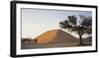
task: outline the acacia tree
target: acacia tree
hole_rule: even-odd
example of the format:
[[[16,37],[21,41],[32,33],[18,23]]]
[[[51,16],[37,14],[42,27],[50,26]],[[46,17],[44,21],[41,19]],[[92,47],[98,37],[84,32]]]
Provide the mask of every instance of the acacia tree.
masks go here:
[[[84,45],[82,38],[83,34],[87,33],[85,34],[91,34],[92,32],[92,17],[89,17],[88,15],[88,17],[81,15],[80,14],[78,19],[75,15],[73,15],[71,16],[66,17],[69,19],[67,20],[65,20],[59,23],[61,28],[66,29],[68,29],[68,31],[75,32],[79,35],[80,42],[79,45]]]

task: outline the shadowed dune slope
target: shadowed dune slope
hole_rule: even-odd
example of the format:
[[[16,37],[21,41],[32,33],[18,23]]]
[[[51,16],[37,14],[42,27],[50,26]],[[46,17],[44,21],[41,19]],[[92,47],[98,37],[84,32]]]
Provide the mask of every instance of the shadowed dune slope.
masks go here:
[[[67,42],[65,43],[69,42],[72,43],[76,42],[80,42],[78,41],[80,40],[75,37],[62,30],[58,29],[54,29],[56,30],[51,30],[44,33],[34,39],[35,40],[37,44],[41,44],[54,43],[62,43]]]

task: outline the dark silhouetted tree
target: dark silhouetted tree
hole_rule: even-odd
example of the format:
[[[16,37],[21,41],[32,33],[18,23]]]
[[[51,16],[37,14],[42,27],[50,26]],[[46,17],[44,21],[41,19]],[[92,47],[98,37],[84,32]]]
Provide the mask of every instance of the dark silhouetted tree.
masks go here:
[[[75,32],[79,35],[80,43],[79,45],[84,45],[82,38],[83,34],[87,33],[85,34],[91,34],[92,32],[92,17],[87,16],[89,17],[87,17],[82,15],[79,15],[79,18],[74,15],[71,16],[68,16],[68,20],[65,20],[59,23],[61,28],[66,29],[68,29],[68,31]]]

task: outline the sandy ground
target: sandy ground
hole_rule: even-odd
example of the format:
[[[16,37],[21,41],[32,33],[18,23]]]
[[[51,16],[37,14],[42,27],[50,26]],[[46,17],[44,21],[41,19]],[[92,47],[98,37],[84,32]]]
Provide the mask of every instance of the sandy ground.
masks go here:
[[[67,42],[69,43],[56,43],[44,44],[39,44],[31,43],[33,44],[22,43],[21,45],[21,49],[33,49],[46,48],[51,48],[64,47],[79,47],[78,43],[79,45],[79,42],[75,42],[73,43]],[[85,45],[87,43],[86,47],[87,46],[91,46],[92,45],[88,42],[89,43],[85,42]]]
[[[22,49],[27,49],[40,48],[49,48],[62,47],[68,47],[73,46],[77,46],[78,43],[64,43],[60,44],[62,43],[49,44],[32,44],[22,43],[21,47],[22,45]]]

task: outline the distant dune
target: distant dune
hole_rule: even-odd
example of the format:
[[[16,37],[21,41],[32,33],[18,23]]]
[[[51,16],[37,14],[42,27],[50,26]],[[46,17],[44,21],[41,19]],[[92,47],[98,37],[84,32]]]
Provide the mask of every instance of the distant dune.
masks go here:
[[[22,37],[21,42],[29,44],[33,42],[33,40],[28,38],[23,38]]]
[[[63,32],[65,31],[58,29],[54,29],[56,30],[51,30],[46,32],[35,38],[36,43],[39,44],[53,43],[62,43],[67,42],[65,43],[70,42],[70,43],[73,42],[80,42],[78,41],[80,40],[75,37],[71,35],[66,32]]]

